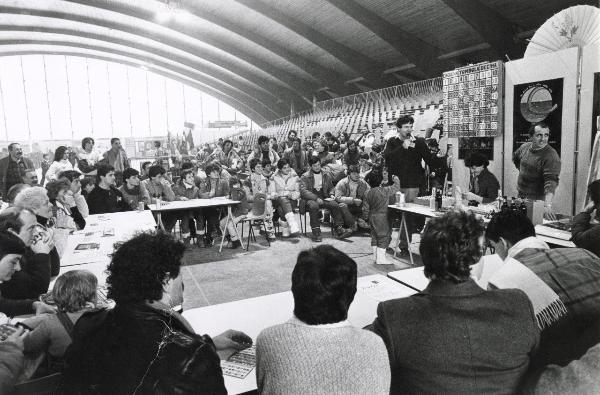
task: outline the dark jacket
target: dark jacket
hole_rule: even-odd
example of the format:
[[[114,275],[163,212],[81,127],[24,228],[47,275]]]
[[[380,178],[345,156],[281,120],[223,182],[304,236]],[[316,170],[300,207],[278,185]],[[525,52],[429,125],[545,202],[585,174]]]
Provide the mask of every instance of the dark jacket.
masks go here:
[[[432,159],[434,157],[423,138],[416,138],[413,148],[405,149],[401,140],[395,137],[391,137],[387,143],[383,154],[388,170],[390,184],[392,181],[392,176],[395,175],[399,176],[401,188],[416,188],[422,186],[425,180],[425,173],[420,160],[424,160],[427,165],[435,168],[435,164]]]
[[[353,165],[358,165],[361,153],[361,152],[357,150],[353,152],[350,152],[350,151],[346,149],[343,156],[343,161],[344,165],[348,166]]]
[[[306,150],[300,149],[299,158],[297,157],[296,152],[292,149],[288,149],[284,152],[283,157],[288,160],[292,169],[299,175],[303,174],[304,172],[308,170],[308,158]]]
[[[314,173],[310,170],[302,175],[300,182],[300,190],[301,198],[305,200],[317,200],[318,196],[313,192],[314,186]],[[322,178],[322,187],[323,193],[325,198],[329,197],[335,194],[333,180],[333,178],[330,172],[325,171],[321,170]]]
[[[175,355],[162,356],[171,360],[169,370],[177,372],[177,377],[163,375],[163,381],[179,379],[175,384],[181,391],[171,387],[167,393],[180,394],[204,393],[209,394],[226,394],[218,355],[210,337],[195,335],[188,323],[176,313],[159,310],[143,304],[118,305],[111,311],[97,311],[84,314],[77,322],[74,329],[73,342],[65,354],[66,367],[64,373],[64,381],[59,392],[65,394],[85,394],[89,393],[110,395],[133,394],[140,383],[150,379],[149,374],[156,376],[156,371],[152,372],[153,365],[162,362],[155,359],[159,351],[159,347],[172,330],[196,338],[205,344],[193,356],[187,355],[182,359]],[[190,390],[188,384],[201,381],[201,385]],[[148,387],[144,386],[140,393],[148,393]],[[153,393],[163,393],[156,389]],[[88,391],[94,387],[95,392]]]
[[[11,160],[10,155],[6,157],[1,159],[0,160],[0,194],[5,197],[7,190],[13,185],[8,185],[6,178],[9,164]],[[22,170],[29,169],[34,169],[34,166],[31,160],[23,156],[22,159],[23,163]],[[20,184],[23,181],[19,181]]]
[[[216,189],[213,196],[210,196],[212,187],[211,179],[212,178],[208,177],[202,181],[199,188],[199,194],[198,192],[200,198],[205,198],[225,196],[229,196],[229,184],[227,180],[222,178],[217,178]]]
[[[531,354],[537,347],[539,336],[532,305],[525,293],[512,289],[488,291],[482,289],[472,280],[457,284],[446,280],[432,280],[425,290],[411,297],[387,301],[379,304],[375,321],[370,329],[381,336],[388,349],[392,371],[391,394],[515,394],[528,368]]]
[[[52,276],[58,275],[60,268],[60,258],[56,249],[52,249],[49,254],[35,254],[29,247],[20,260],[21,270],[14,273],[10,280],[0,285],[0,290],[3,296],[10,299],[36,299],[42,294],[48,292],[49,284]]]
[[[130,211],[131,209],[121,192],[116,188],[111,186],[109,190],[105,190],[97,185],[87,196],[87,201],[89,209],[89,214],[99,214],[126,211]]]
[[[591,219],[591,214],[584,211],[575,216],[572,221],[573,222],[571,231],[572,235],[572,240],[577,246],[577,247],[586,249],[592,252],[598,256],[600,256],[600,225],[593,225],[590,223]]]
[[[483,203],[489,203],[497,199],[500,186],[499,182],[493,173],[491,173],[486,167],[477,178],[479,189],[477,195],[483,197]],[[471,192],[475,193],[471,185]]]

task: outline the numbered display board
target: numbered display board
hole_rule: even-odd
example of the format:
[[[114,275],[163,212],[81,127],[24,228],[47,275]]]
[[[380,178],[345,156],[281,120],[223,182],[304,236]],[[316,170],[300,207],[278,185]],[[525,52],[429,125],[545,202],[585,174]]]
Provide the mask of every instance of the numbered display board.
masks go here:
[[[502,87],[503,65],[501,61],[485,62],[456,69],[443,74],[443,106],[444,130],[448,132],[449,137],[494,137],[500,135],[502,122]]]

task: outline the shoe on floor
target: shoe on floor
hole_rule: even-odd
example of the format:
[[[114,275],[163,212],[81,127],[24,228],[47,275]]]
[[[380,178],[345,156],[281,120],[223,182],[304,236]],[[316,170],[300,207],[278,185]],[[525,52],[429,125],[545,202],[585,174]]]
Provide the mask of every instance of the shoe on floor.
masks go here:
[[[364,219],[358,217],[357,224],[360,229],[366,230],[370,230],[370,226],[369,225]]]
[[[315,242],[322,242],[321,232],[320,228],[313,228],[312,231],[312,240]]]
[[[336,227],[335,231],[337,238],[342,239],[346,238],[352,235],[353,231],[350,229],[343,228],[342,226],[337,226],[339,227]]]

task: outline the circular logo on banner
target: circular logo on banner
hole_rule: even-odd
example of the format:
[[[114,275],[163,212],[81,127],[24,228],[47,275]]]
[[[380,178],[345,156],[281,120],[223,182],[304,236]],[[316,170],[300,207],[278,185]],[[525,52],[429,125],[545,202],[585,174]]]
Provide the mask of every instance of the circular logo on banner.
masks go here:
[[[534,85],[527,88],[521,97],[520,105],[521,113],[526,120],[532,123],[540,122],[547,118],[548,115],[557,108],[557,104],[553,104],[552,91],[543,85]]]

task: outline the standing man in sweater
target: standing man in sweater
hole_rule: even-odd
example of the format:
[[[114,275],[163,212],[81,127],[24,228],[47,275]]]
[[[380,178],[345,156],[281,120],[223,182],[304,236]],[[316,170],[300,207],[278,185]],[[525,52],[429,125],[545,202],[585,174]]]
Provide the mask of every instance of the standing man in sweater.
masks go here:
[[[119,186],[123,183],[123,171],[130,167],[129,160],[124,149],[123,148],[119,138],[111,138],[111,149],[104,153],[104,157],[108,162],[114,169],[116,180],[116,184]]]
[[[538,122],[532,126],[529,130],[531,141],[523,144],[513,153],[513,162],[519,171],[517,188],[519,193],[519,197],[535,200],[544,200],[545,204],[545,215],[547,219],[555,219],[552,208],[552,201],[559,182],[559,176],[561,169],[561,161],[557,151],[548,144],[550,132],[548,125],[542,122]]]
[[[393,176],[398,176],[400,183],[400,191],[405,194],[405,202],[412,203],[418,195],[420,188],[426,181],[425,171],[422,165],[423,160],[429,167],[435,167],[436,165],[434,158],[429,149],[424,138],[415,138],[412,134],[414,120],[412,116],[402,116],[396,121],[397,135],[388,139],[383,154],[388,171],[389,186],[393,183]],[[418,216],[406,215],[406,221],[409,234],[415,233],[417,226],[416,220],[423,220]],[[402,229],[400,240],[400,246],[402,253],[407,251],[407,241]]]

